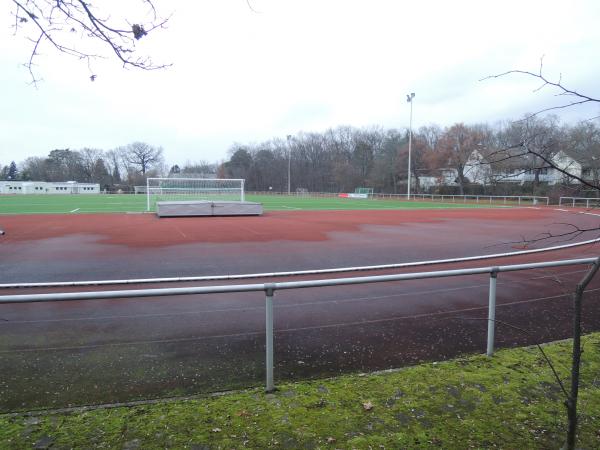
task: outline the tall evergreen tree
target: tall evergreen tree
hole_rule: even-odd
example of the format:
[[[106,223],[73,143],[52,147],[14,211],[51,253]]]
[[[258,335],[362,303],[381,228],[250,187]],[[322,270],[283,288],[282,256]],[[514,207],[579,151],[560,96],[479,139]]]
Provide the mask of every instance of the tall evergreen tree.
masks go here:
[[[18,176],[18,170],[15,161],[12,161],[9,166],[6,180],[16,180]]]

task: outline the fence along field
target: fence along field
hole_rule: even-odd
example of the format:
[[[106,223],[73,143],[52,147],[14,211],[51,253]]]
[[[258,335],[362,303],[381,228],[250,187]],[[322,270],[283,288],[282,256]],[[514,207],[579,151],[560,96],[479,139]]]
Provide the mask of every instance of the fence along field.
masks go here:
[[[371,194],[368,199],[348,198],[340,198],[334,193],[312,193],[299,195],[283,193],[263,192],[247,192],[244,197],[248,201],[262,203],[265,210],[331,210],[408,209],[449,208],[546,205],[549,200],[545,197],[522,196],[518,197],[470,196],[437,196],[418,194],[408,200],[405,195],[381,194]],[[147,199],[146,192],[136,194],[62,195],[0,195],[0,214],[46,214],[119,213],[141,213],[147,211]],[[150,210],[155,210],[153,204]]]

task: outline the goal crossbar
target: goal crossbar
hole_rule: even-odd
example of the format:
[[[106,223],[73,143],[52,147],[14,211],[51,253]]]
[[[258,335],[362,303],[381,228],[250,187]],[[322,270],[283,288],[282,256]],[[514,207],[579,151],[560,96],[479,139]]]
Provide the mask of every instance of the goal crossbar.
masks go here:
[[[148,178],[146,186],[147,204],[147,210],[150,211],[157,201],[182,200],[231,201],[237,201],[241,202],[245,201],[244,188],[245,179],[221,179],[183,178]]]

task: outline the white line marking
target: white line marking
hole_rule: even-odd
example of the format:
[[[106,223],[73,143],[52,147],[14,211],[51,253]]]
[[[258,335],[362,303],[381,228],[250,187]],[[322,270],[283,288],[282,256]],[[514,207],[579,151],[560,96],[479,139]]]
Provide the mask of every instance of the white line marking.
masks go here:
[[[77,208],[69,212],[72,213],[76,212],[80,210],[80,208]]]
[[[303,208],[296,207],[292,207],[283,205],[280,207],[284,208],[296,210],[300,210]]]
[[[554,208],[555,211],[568,212],[568,213],[581,214],[587,215],[596,216],[600,217],[600,214],[582,211],[567,210],[567,209]]]

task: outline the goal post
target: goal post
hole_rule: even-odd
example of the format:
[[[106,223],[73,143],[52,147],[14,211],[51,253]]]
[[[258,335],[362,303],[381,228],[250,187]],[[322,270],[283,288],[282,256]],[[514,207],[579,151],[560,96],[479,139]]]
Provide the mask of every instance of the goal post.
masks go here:
[[[158,201],[195,200],[218,201],[234,201],[245,202],[244,185],[245,179],[212,179],[190,178],[147,178],[146,190],[147,200],[147,211],[150,211]]]
[[[367,196],[373,196],[374,190],[373,188],[363,187],[356,187],[354,193],[359,194],[367,194]]]

